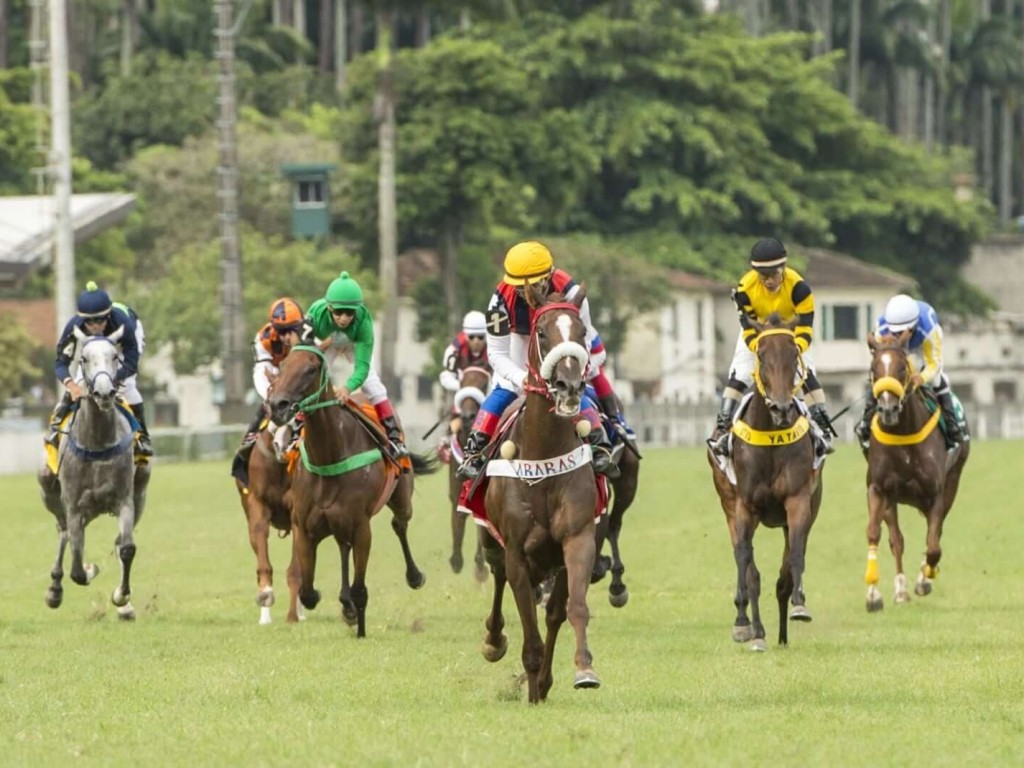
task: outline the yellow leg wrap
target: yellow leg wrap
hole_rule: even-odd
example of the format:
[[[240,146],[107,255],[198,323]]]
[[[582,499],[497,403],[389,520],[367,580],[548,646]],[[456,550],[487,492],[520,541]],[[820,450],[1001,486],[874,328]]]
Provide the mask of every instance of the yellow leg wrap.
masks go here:
[[[923,568],[923,572],[926,578],[931,579],[937,578],[939,571],[939,567],[937,566],[933,568],[929,565],[925,564]]]
[[[869,545],[868,550],[867,568],[865,574],[865,583],[870,586],[877,585],[879,578],[877,558],[878,545]]]

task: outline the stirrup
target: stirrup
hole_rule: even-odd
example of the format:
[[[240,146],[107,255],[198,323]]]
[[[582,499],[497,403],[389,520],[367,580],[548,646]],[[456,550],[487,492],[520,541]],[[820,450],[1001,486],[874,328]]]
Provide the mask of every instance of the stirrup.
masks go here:
[[[472,480],[479,476],[483,467],[483,462],[479,460],[482,458],[482,454],[476,454],[466,457],[462,463],[457,469],[457,476],[465,480]]]
[[[154,455],[152,444],[149,436],[145,434],[140,434],[136,442],[136,448],[135,453],[140,456],[151,457]]]

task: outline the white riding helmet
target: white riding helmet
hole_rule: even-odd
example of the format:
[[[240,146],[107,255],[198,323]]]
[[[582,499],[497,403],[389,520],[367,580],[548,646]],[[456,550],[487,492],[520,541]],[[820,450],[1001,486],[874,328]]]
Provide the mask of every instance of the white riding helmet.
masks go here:
[[[890,331],[897,333],[912,328],[917,324],[920,314],[920,308],[916,300],[905,294],[897,294],[888,301],[884,314],[886,322]]]
[[[463,323],[463,331],[468,335],[482,335],[486,334],[487,329],[485,316],[482,312],[474,310],[469,312],[464,316]]]

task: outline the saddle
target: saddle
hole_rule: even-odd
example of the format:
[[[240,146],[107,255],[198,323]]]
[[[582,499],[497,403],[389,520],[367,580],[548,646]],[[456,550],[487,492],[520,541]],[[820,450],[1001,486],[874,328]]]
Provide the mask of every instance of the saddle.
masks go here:
[[[79,403],[75,402],[60,422],[58,427],[56,444],[44,443],[47,468],[56,476],[59,468],[59,450],[64,435],[69,434],[71,426],[79,408]],[[149,464],[149,457],[139,453],[139,442],[141,435],[141,428],[130,406],[120,397],[115,404],[119,411],[128,419],[133,435],[133,444],[134,462],[136,466]]]

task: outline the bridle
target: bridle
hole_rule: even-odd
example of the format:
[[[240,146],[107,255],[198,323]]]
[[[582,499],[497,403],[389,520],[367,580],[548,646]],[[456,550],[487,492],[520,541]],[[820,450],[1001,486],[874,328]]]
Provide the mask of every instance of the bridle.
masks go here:
[[[580,364],[584,377],[589,360],[589,354],[582,344],[575,341],[562,341],[550,349],[546,355],[542,355],[538,330],[538,322],[545,313],[558,310],[579,317],[579,308],[572,302],[563,301],[546,304],[536,309],[531,319],[531,334],[529,346],[536,348],[538,358],[541,362],[538,370],[527,361],[528,378],[523,387],[524,391],[540,394],[550,401],[554,402],[554,396],[551,390],[553,386],[552,380],[557,364],[566,358],[575,358]]]
[[[799,348],[795,343],[795,332],[787,328],[773,328],[762,331],[757,335],[755,343],[755,364],[753,374],[756,389],[769,407],[773,406],[773,402],[767,393],[767,389],[760,373],[760,357],[756,353],[761,340],[765,337],[775,335],[787,336],[793,339],[796,347],[798,356],[797,369],[798,378],[792,389],[792,393],[795,397],[803,389],[808,373],[807,365]]]
[[[911,380],[912,375],[910,361],[904,348],[897,346],[888,346],[873,350],[873,359],[877,359],[879,352],[902,352],[904,356],[904,376],[902,380],[892,376],[883,376],[876,379],[873,364],[872,369],[872,395],[877,399],[883,394],[891,394],[897,398],[898,410],[900,410],[908,397],[914,390]]]

